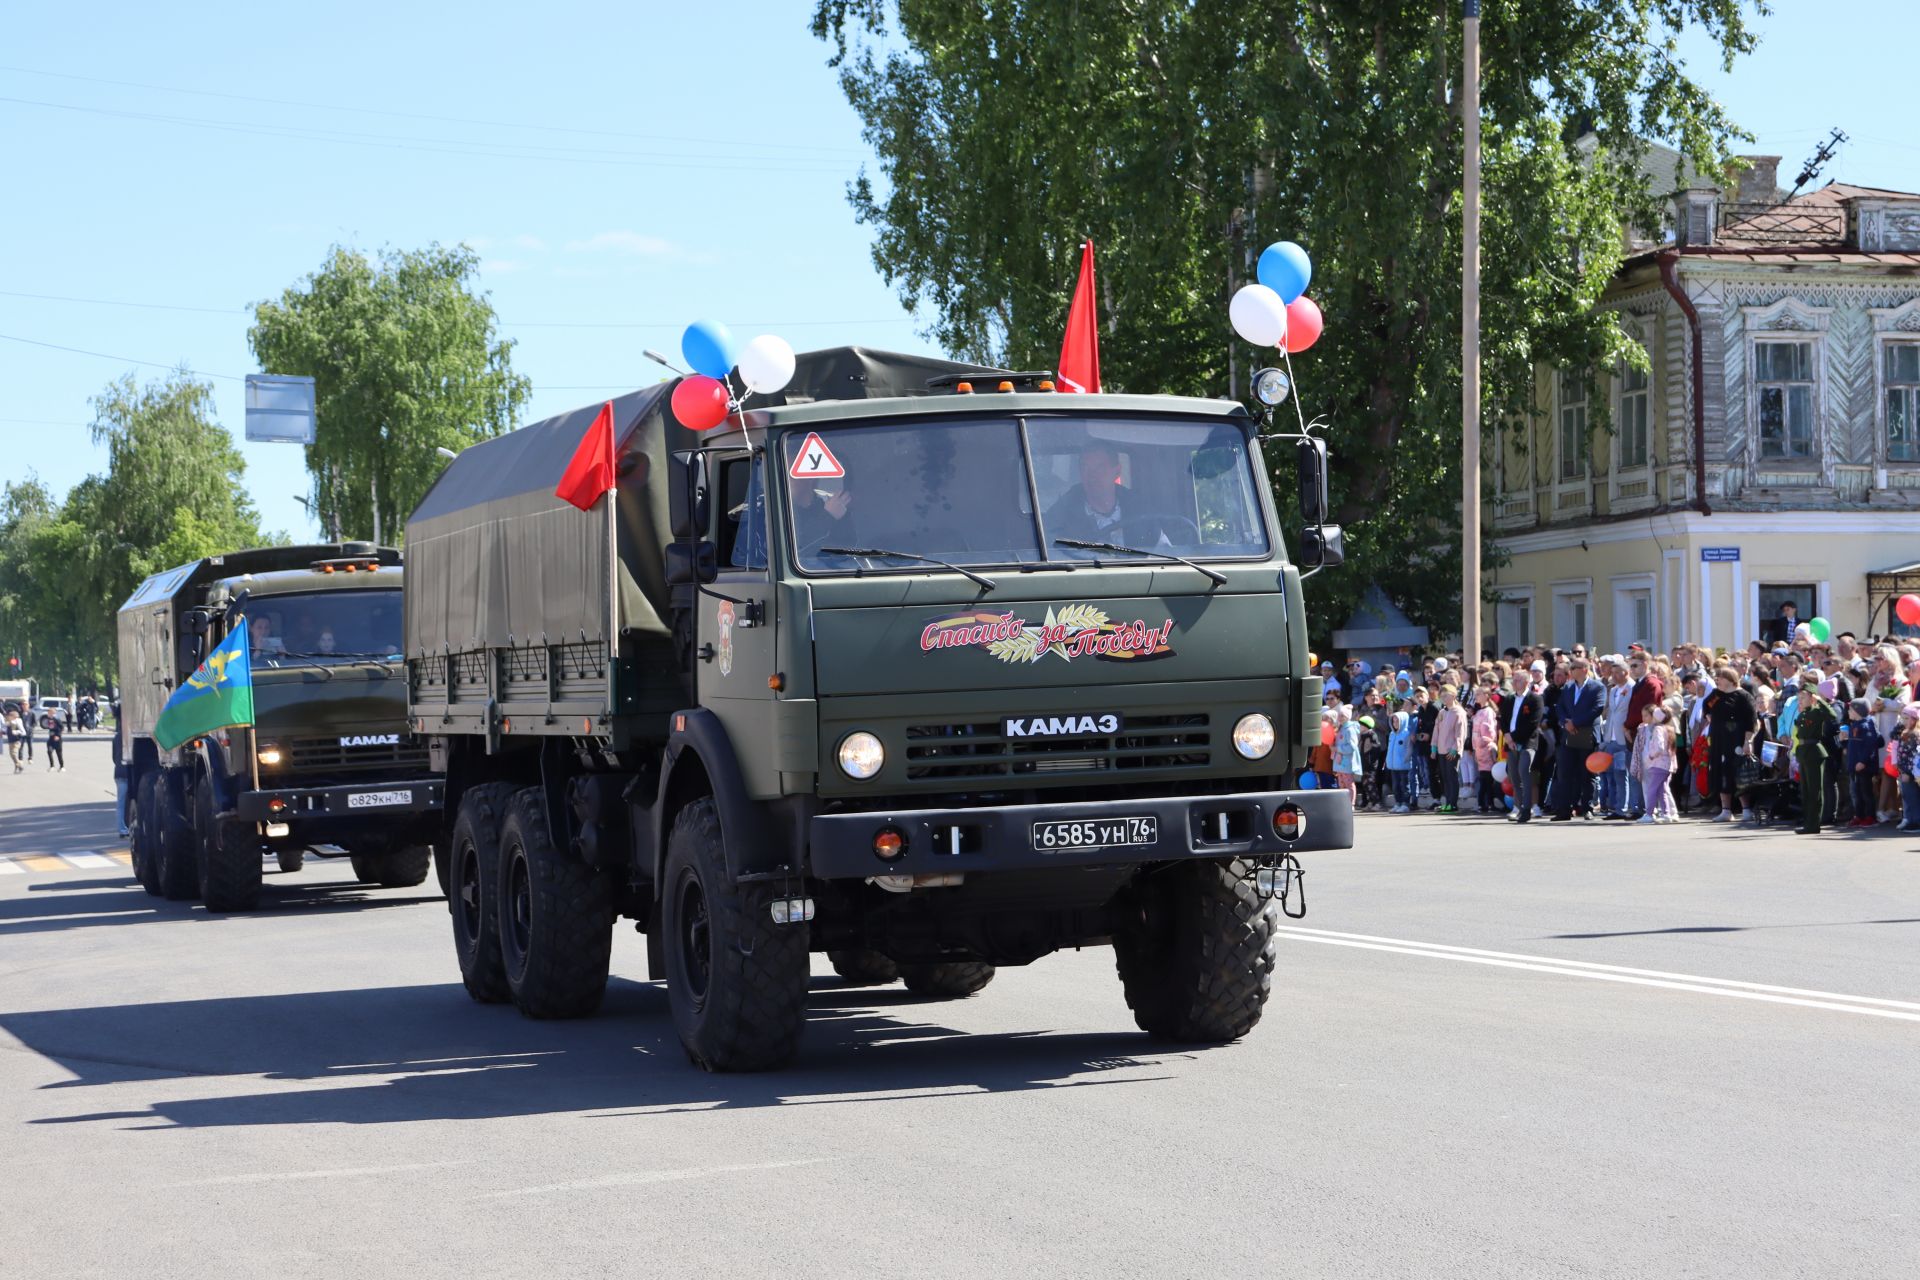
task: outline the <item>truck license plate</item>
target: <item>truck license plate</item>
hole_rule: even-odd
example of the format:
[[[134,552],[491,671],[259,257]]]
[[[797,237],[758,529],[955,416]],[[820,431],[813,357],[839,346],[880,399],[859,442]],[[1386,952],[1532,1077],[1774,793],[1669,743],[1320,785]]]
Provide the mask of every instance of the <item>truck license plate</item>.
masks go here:
[[[1045,821],[1032,823],[1032,844],[1037,851],[1061,851],[1157,844],[1157,817],[1149,815],[1094,819]]]
[[[347,806],[352,809],[406,805],[412,803],[413,793],[409,790],[351,793],[347,798]]]

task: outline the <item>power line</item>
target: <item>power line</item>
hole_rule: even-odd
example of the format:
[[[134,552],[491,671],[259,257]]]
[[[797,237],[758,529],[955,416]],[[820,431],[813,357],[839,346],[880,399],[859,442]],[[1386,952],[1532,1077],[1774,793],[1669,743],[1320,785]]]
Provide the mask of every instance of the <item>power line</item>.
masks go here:
[[[170,370],[175,370],[181,366],[149,361],[107,353],[61,345],[7,334],[0,334],[0,339],[48,349],[112,360],[123,363]],[[190,369],[189,373],[200,376],[244,383],[245,377]]]
[[[623,138],[635,140],[779,150],[857,154],[859,149],[788,143],[744,143],[740,141],[510,122],[335,104],[294,101],[192,88],[111,79],[13,66],[0,65],[0,70],[71,81],[262,104],[396,118],[575,135]]]

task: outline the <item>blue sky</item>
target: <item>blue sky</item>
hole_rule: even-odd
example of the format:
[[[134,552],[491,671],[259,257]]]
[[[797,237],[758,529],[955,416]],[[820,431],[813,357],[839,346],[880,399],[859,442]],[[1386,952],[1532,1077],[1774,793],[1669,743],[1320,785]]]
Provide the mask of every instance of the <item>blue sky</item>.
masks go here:
[[[334,242],[370,249],[464,240],[475,247],[518,368],[534,380],[533,419],[657,378],[641,348],[672,348],[683,324],[709,314],[748,332],[778,331],[802,348],[847,343],[930,350],[869,260],[870,231],[854,224],[843,191],[867,154],[801,0],[711,1],[698,5],[411,6],[403,4],[26,6],[13,14],[0,68],[0,133],[7,179],[0,197],[0,334],[109,355],[111,359],[0,340],[0,467],[9,478],[33,470],[59,493],[106,461],[87,436],[88,398],[128,369],[149,377],[180,361],[213,378],[223,422],[239,434],[248,303],[273,296],[314,269]],[[1853,136],[1825,177],[1920,191],[1920,142],[1900,122],[1914,0],[1779,0],[1758,53],[1722,77],[1697,41],[1696,68],[1758,138],[1751,150],[1782,154],[1785,179],[1835,124]],[[294,496],[308,490],[299,448],[247,444],[248,481],[268,525],[301,537],[315,532]]]

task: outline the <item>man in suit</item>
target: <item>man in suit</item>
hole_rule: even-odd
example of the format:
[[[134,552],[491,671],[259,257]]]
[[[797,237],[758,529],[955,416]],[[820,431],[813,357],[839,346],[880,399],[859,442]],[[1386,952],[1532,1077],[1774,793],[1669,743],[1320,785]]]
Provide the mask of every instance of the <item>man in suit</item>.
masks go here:
[[[1584,818],[1591,816],[1593,780],[1585,761],[1595,749],[1595,725],[1604,711],[1604,691],[1600,682],[1593,678],[1588,660],[1583,656],[1576,656],[1570,661],[1568,682],[1560,691],[1555,710],[1560,723],[1561,737],[1555,771],[1560,783],[1556,791],[1553,821],[1569,821],[1576,811]]]
[[[1797,604],[1792,601],[1786,601],[1779,606],[1777,617],[1765,625],[1763,639],[1770,643],[1792,643],[1795,629],[1798,625]]]
[[[1523,668],[1515,673],[1514,690],[1500,705],[1501,729],[1506,741],[1508,778],[1512,782],[1514,807],[1508,814],[1508,819],[1523,824],[1531,819],[1534,797],[1532,762],[1544,716],[1544,705],[1535,683],[1539,678],[1536,672]]]
[[[1137,512],[1126,510],[1131,493],[1121,482],[1122,470],[1119,454],[1112,445],[1096,440],[1082,450],[1079,460],[1080,483],[1067,490],[1046,513],[1046,531],[1049,538],[1063,537],[1088,541],[1111,541],[1119,535],[1122,523]]]

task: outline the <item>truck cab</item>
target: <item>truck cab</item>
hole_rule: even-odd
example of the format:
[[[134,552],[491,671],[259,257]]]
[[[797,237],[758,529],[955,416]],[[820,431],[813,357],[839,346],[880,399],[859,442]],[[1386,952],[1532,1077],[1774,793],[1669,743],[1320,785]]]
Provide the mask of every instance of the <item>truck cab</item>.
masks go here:
[[[152,576],[121,609],[122,749],[130,768],[132,850],[136,874],[152,894],[200,899],[214,910],[245,909],[258,898],[263,856],[276,856],[283,870],[298,870],[307,850],[320,846],[347,851],[360,881],[395,886],[419,884],[430,867],[441,791],[426,769],[426,751],[406,730],[401,641],[403,575],[397,550],[352,543],[233,552]],[[244,617],[248,624],[254,721],[164,750],[153,737],[153,726],[167,699]]]

